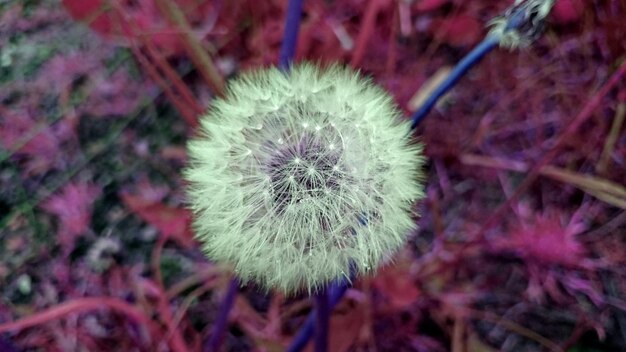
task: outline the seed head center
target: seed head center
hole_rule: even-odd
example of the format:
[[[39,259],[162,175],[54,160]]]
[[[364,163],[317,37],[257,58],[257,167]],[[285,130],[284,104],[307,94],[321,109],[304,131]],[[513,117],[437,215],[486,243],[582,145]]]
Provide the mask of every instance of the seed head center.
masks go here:
[[[264,167],[270,181],[274,201],[281,209],[290,204],[298,203],[316,197],[323,197],[338,189],[342,179],[340,149],[335,147],[330,148],[311,136],[305,135],[295,143],[287,143],[283,145],[269,158]]]

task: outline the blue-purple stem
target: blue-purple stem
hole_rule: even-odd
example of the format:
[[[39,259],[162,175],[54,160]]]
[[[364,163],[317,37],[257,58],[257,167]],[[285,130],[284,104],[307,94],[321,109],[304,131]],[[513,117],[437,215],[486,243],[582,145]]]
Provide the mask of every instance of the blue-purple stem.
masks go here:
[[[426,100],[412,116],[412,120],[411,129],[415,129],[423,120],[441,97],[445,95],[462,77],[486,55],[499,45],[501,37],[498,35],[489,35],[480,43],[457,64],[445,80],[437,86],[435,90],[430,94]],[[506,27],[505,32],[513,31],[524,25],[528,19],[525,15],[524,7],[520,7],[509,15]]]
[[[495,38],[490,36],[482,42],[463,59],[459,63],[445,81],[437,87],[427,100],[413,116],[413,121],[411,129],[414,129],[423,119],[442,96],[456,84],[463,75],[499,43]],[[316,324],[319,325],[318,313],[317,309],[310,313],[303,325],[289,347],[285,352],[297,352],[302,351],[307,344],[315,330]],[[326,312],[321,314],[329,315],[333,308],[341,299],[349,286],[349,282],[344,281],[332,284],[327,295],[328,304],[325,308]],[[319,340],[323,337],[318,337],[316,332],[316,352],[326,351],[324,350],[318,350]],[[288,68],[290,63],[287,60],[282,67]],[[317,301],[317,306],[323,306],[318,303],[322,299],[318,294]],[[281,55],[281,65],[283,65],[282,54]]]
[[[305,322],[287,350],[285,352],[297,352],[302,350],[307,344],[313,333],[317,319],[317,313],[315,310],[310,313]],[[328,300],[328,311],[330,312],[341,299],[349,287],[348,281],[343,281],[338,283],[334,283],[328,290],[327,298]]]
[[[288,5],[284,30],[284,34],[281,46],[279,61],[279,68],[283,70],[287,71],[292,64],[295,54],[302,12],[302,8],[303,0],[290,0]]]
[[[232,278],[218,313],[218,316],[214,324],[212,333],[209,340],[206,344],[204,350],[206,352],[218,352],[223,342],[228,320],[228,316],[233,305],[236,296],[239,290],[239,282],[237,278]]]
[[[472,67],[478,63],[484,56],[499,44],[499,38],[494,36],[488,36],[475,48],[458,63],[444,81],[436,87],[436,89],[430,94],[426,100],[413,115],[411,129],[415,129],[423,120],[441,97],[445,95],[467,72]]]
[[[285,24],[283,41],[282,42],[279,61],[279,67],[283,70],[288,70],[294,59],[302,11],[302,6],[303,0],[289,0]],[[239,281],[234,277],[230,284],[226,295],[220,309],[218,317],[213,328],[213,332],[208,342],[205,347],[205,351],[210,352],[214,352],[218,351],[223,341],[225,331],[229,314],[239,287]]]
[[[289,4],[287,7],[287,15],[285,21],[285,32],[280,50],[280,58],[277,66],[284,70],[288,70],[292,62],[296,52],[296,47],[298,43],[298,32],[300,29],[300,19],[302,16],[302,0],[289,0]],[[228,320],[228,316],[235,300],[236,295],[239,290],[239,280],[233,278],[229,285],[228,290],[220,308],[219,314],[215,323],[211,337],[205,346],[205,351],[210,352],[214,352],[218,351],[224,339],[224,334]]]
[[[316,311],[317,312],[315,330],[315,352],[327,352],[328,348],[328,333],[331,309],[330,309],[328,289],[324,288],[315,295]]]

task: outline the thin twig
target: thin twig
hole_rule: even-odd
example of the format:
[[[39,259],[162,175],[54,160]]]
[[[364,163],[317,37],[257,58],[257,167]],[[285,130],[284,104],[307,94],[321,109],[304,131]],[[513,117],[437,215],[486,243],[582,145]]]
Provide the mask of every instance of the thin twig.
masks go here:
[[[168,332],[165,339],[172,349],[173,351],[180,352],[188,351],[189,350],[181,333],[176,327],[170,310],[169,301],[164,286],[161,273],[161,256],[164,245],[168,238],[162,234],[161,234],[153,250],[151,260],[151,265],[159,293],[157,306],[157,310],[162,321],[167,328]]]
[[[360,27],[359,34],[357,38],[350,65],[355,68],[360,66],[368,47],[368,42],[375,30],[375,24],[378,13],[383,10],[385,6],[389,5],[390,2],[386,0],[370,0],[367,5],[365,12],[363,21]]]
[[[195,36],[193,30],[186,19],[184,14],[180,8],[173,1],[167,0],[157,0],[156,2],[163,15],[167,17],[170,22],[182,30],[182,34],[183,43],[188,54],[191,59],[206,83],[213,88],[214,92],[217,96],[223,96],[225,92],[225,86],[224,81],[211,58]]]
[[[23,318],[16,321],[0,324],[0,333],[12,331],[19,331],[53,321],[57,320],[72,313],[83,313],[103,308],[108,308],[124,315],[130,318],[142,326],[147,327],[153,339],[160,330],[158,326],[140,310],[124,301],[117,298],[105,297],[91,297],[87,298],[76,299],[56,305],[48,309]]]

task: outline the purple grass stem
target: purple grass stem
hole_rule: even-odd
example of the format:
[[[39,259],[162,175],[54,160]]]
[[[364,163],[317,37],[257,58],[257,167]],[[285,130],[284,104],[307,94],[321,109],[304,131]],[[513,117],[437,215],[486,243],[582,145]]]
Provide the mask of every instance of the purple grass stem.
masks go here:
[[[233,305],[236,296],[239,290],[239,282],[237,278],[233,278],[230,282],[225,296],[220,307],[217,318],[214,324],[212,333],[209,340],[206,344],[204,350],[206,352],[218,352],[223,342],[228,320],[228,316]]]
[[[283,70],[288,70],[294,58],[296,49],[299,30],[302,11],[302,6],[303,0],[289,0],[286,17],[284,35],[281,47],[279,62],[279,67]],[[220,309],[218,317],[213,328],[213,332],[208,342],[205,347],[205,351],[210,352],[214,352],[218,351],[223,341],[225,331],[228,317],[234,301],[235,297],[238,292],[239,282],[235,277],[230,282],[227,293]]]
[[[281,46],[279,61],[279,68],[283,70],[288,70],[294,58],[296,49],[302,11],[303,0],[290,0],[288,5],[284,30],[284,34]]]
[[[328,352],[328,335],[330,316],[331,311],[329,301],[328,289],[325,287],[315,295],[316,312],[317,311],[315,331],[315,352]]]
[[[289,347],[285,352],[296,352],[300,351],[305,347],[312,335],[317,319],[317,312],[313,310],[309,315],[303,326],[302,326]],[[343,282],[335,283],[328,289],[327,288],[328,293],[327,297],[328,301],[328,311],[330,312],[341,299],[347,290],[349,286],[348,282],[344,281]]]

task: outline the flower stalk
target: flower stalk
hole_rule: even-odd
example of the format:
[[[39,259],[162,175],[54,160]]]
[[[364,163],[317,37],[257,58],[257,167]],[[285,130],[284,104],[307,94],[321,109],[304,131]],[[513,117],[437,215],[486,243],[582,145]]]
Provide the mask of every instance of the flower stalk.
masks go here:
[[[514,4],[506,10],[504,14],[493,19],[488,25],[492,27],[484,40],[480,43],[456,65],[445,80],[440,83],[413,115],[411,129],[415,129],[422,121],[439,100],[443,96],[474,66],[486,55],[498,46],[510,48],[525,47],[537,39],[543,30],[545,20],[554,5],[554,0],[516,0]]]
[[[228,317],[233,305],[239,289],[239,282],[236,278],[232,278],[228,286],[226,294],[223,299],[221,306],[220,306],[217,319],[214,324],[211,336],[207,344],[208,351],[219,351],[220,348],[223,342],[228,321]]]

